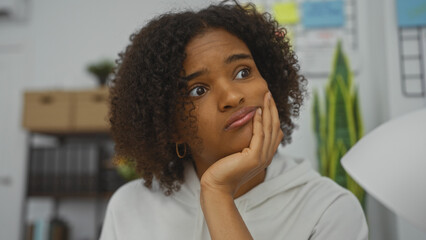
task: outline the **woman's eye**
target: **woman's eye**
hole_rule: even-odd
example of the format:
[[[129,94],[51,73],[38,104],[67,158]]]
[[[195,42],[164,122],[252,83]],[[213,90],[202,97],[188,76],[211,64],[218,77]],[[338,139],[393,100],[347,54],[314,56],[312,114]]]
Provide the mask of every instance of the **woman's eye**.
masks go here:
[[[194,88],[189,92],[189,96],[194,97],[198,97],[204,95],[206,92],[207,91],[205,87],[201,86],[198,86]]]
[[[241,70],[237,73],[236,78],[237,79],[242,79],[248,77],[250,74],[250,69],[246,68],[245,68]]]

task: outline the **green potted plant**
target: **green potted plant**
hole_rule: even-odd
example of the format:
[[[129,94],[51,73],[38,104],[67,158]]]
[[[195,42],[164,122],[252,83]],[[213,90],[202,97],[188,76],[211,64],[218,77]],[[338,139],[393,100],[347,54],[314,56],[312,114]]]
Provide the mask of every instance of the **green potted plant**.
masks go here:
[[[364,131],[358,96],[358,90],[353,83],[353,77],[348,60],[342,49],[342,45],[339,40],[336,49],[333,62],[333,68],[326,86],[325,97],[325,108],[323,102],[320,101],[318,91],[314,88],[313,97],[313,106],[312,110],[313,118],[313,128],[315,133],[317,145],[317,155],[319,163],[319,170],[321,174],[332,179],[342,186],[353,192],[364,207],[365,199],[365,192],[345,171],[341,165],[340,160],[343,156],[363,135]]]
[[[108,81],[108,76],[112,73],[115,67],[115,66],[114,62],[108,59],[104,59],[104,60],[89,64],[87,67],[87,71],[92,74],[96,76],[99,85],[102,86],[106,85],[107,79]]]
[[[136,179],[140,177],[135,168],[135,162],[134,162],[129,159],[128,159],[121,157],[116,157],[114,163],[116,167],[118,174],[126,181],[130,181],[134,179]]]

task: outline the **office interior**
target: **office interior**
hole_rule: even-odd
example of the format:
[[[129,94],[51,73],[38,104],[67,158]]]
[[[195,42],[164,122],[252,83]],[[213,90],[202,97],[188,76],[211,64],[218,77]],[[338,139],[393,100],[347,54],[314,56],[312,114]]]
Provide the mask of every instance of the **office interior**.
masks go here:
[[[25,122],[25,107],[29,100],[24,97],[27,92],[58,92],[77,95],[105,93],[105,88],[100,89],[95,77],[87,71],[87,65],[106,59],[116,59],[118,55],[129,43],[129,36],[143,26],[150,19],[164,12],[206,7],[212,1],[200,0],[168,0],[82,1],[6,0],[0,2],[0,174],[0,239],[24,239],[29,225],[39,221],[47,221],[55,217],[63,219],[69,227],[69,240],[97,239],[110,193],[92,196],[56,196],[28,194],[31,147],[63,141],[76,144],[87,143],[102,143],[106,150],[106,156],[113,155],[113,145],[108,138],[108,130],[101,127],[93,135],[75,136],[59,140],[55,137],[34,134]],[[426,46],[426,25],[407,31],[398,24],[397,13],[398,0],[343,0],[344,18],[343,26],[311,30],[303,29],[302,12],[296,19],[288,20],[295,46],[296,55],[300,56],[301,71],[307,76],[309,94],[297,122],[299,126],[293,136],[293,143],[281,149],[291,155],[310,159],[314,168],[318,168],[315,137],[312,125],[313,90],[317,89],[322,98],[331,68],[334,46],[321,50],[322,45],[335,44],[337,39],[342,41],[352,67],[354,84],[358,87],[359,100],[366,134],[384,122],[413,111],[426,107],[425,75],[414,82],[407,83],[403,71],[425,71],[405,61],[401,55],[401,48],[412,43],[404,42],[404,36],[417,33],[419,44]],[[366,210],[371,240],[415,240],[426,239],[426,233],[416,227],[390,210],[367,193]],[[259,0],[254,3],[274,15],[276,4],[289,3],[301,6],[310,0]],[[418,49],[412,52],[424,58],[426,51]],[[100,154],[89,147],[83,154]],[[322,34],[332,36],[328,39],[317,39]],[[118,180],[111,190],[123,183]],[[55,115],[48,118],[59,118]]]

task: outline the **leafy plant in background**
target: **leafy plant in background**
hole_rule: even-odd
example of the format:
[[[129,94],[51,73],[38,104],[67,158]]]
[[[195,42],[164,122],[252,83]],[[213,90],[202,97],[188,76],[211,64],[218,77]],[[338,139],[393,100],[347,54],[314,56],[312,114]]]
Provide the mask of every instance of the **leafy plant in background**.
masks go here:
[[[134,162],[124,158],[115,158],[115,163],[118,174],[125,180],[128,181],[132,181],[130,180],[136,179],[140,177],[136,171]]]
[[[97,77],[98,83],[100,86],[104,86],[106,83],[109,75],[113,72],[115,65],[113,61],[111,60],[105,59],[98,62],[90,64],[87,67],[87,71],[91,73]]]
[[[347,151],[363,136],[364,132],[358,96],[358,91],[353,82],[353,76],[349,66],[348,61],[342,49],[341,41],[339,41],[336,48],[333,63],[333,68],[326,87],[325,94],[325,110],[319,98],[318,91],[314,89],[313,98],[313,127],[315,132],[317,145],[317,154],[319,162],[319,169],[321,174],[332,179],[342,186],[353,192],[364,207],[365,192],[344,170],[340,164],[340,160]]]

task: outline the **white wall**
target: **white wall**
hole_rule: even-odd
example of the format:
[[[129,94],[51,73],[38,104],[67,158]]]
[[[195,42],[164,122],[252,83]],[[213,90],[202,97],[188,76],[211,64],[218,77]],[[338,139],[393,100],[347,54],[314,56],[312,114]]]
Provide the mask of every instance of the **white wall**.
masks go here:
[[[30,65],[28,58],[28,27],[19,23],[6,26],[0,22],[0,127],[0,208],[0,239],[17,239],[20,224],[20,211],[25,172],[25,160],[26,156],[25,141],[25,134],[20,127],[20,114],[22,102],[21,95],[21,89],[25,87],[27,81],[31,76],[27,71]]]
[[[25,89],[78,88],[90,88],[95,86],[94,78],[87,73],[85,67],[88,63],[106,57],[115,59],[119,51],[123,50],[128,42],[129,35],[142,26],[146,21],[154,16],[171,9],[194,8],[207,5],[207,1],[199,0],[164,0],[160,1],[138,0],[121,1],[107,0],[101,2],[80,0],[74,1],[56,1],[36,0],[30,2],[27,20],[15,21],[0,21],[0,154],[0,239],[11,240],[20,238],[23,194],[26,174],[26,133],[21,127],[22,94]],[[58,213],[65,216],[77,227],[78,223],[75,217],[63,213],[76,212],[92,220],[94,214],[93,201],[79,201],[75,203],[65,202]],[[32,199],[28,205],[27,218],[36,219],[50,216],[52,205],[50,200]],[[72,236],[72,239],[93,239],[95,227],[88,224]]]
[[[383,28],[379,28],[383,34],[382,37],[382,47],[385,48],[384,57],[384,64],[386,64],[386,75],[388,91],[387,97],[386,99],[388,107],[388,119],[392,119],[415,110],[426,107],[426,96],[414,98],[408,98],[403,95],[401,89],[401,82],[400,78],[401,74],[399,54],[399,47],[398,40],[396,10],[393,1],[384,1],[382,6],[383,12],[383,22],[384,20]],[[426,233],[415,227],[403,218],[397,217],[396,219],[399,239],[422,240],[426,239]]]
[[[22,101],[22,92],[26,89],[41,88],[89,88],[95,86],[94,78],[87,73],[84,66],[103,57],[114,58],[127,45],[129,35],[144,24],[149,18],[173,8],[198,8],[207,4],[206,0],[163,0],[159,1],[137,0],[119,1],[105,0],[101,2],[92,0],[60,1],[35,0],[30,4],[28,22],[0,22],[0,154],[0,239],[19,239],[26,161],[26,133],[20,128]],[[388,63],[387,59],[394,61],[395,56],[384,43],[393,44],[394,39],[388,39],[386,35],[392,35],[392,4],[385,0],[377,1],[359,0],[360,41],[361,57],[361,71],[355,80],[360,88],[360,95],[366,130],[367,132],[394,115],[391,105],[401,102],[388,96],[393,91],[391,83],[400,74],[392,72],[397,63]],[[409,234],[407,228],[403,228],[398,235],[395,225],[402,224],[388,211],[373,199],[369,198],[368,203],[369,220],[371,228],[370,240],[387,239],[400,239],[417,240],[421,234]],[[293,144],[285,148],[289,154],[310,158],[315,166],[315,144],[310,120],[311,101],[307,100],[299,121],[300,129],[295,133]],[[80,202],[75,203],[65,202],[59,213],[67,216],[74,222],[75,216],[69,216],[70,212],[84,214],[94,219],[93,201]],[[28,206],[27,218],[34,219],[43,215],[49,216],[52,206],[49,200],[33,199]],[[92,239],[95,227],[88,225],[71,239]],[[327,79],[311,81],[308,89],[323,87]],[[3,178],[10,178],[10,184],[3,184]]]

